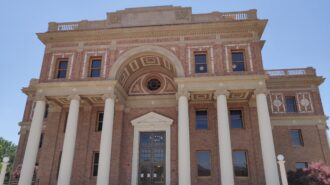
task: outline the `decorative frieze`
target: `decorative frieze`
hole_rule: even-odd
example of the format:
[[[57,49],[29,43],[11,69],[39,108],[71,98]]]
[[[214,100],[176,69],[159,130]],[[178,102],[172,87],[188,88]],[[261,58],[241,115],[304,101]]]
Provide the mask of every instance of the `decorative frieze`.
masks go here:
[[[297,101],[298,109],[300,113],[313,113],[314,111],[312,100],[310,92],[298,92],[297,94],[296,92],[296,97]]]
[[[286,111],[285,103],[284,101],[284,97],[283,93],[272,93],[269,95],[270,101],[270,105],[272,113],[276,114],[281,113],[285,113]]]

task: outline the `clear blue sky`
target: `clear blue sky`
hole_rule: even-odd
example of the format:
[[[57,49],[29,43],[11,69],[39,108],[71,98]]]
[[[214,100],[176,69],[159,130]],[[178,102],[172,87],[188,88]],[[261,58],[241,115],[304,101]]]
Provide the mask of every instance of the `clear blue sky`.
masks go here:
[[[31,78],[38,78],[43,56],[44,46],[34,33],[46,31],[50,21],[63,22],[78,21],[84,19],[93,20],[105,19],[107,12],[133,7],[166,5],[187,6],[193,7],[193,13],[205,13],[215,11],[236,11],[252,9],[257,9],[259,18],[270,19],[262,39],[267,41],[262,53],[265,69],[290,68],[305,67],[312,66],[316,68],[319,75],[330,79],[330,36],[330,0],[275,0],[271,1],[263,0],[204,0],[200,1],[192,0],[188,1],[178,0],[173,1],[167,0],[122,0],[118,1],[110,0],[78,0],[58,0],[54,1],[36,0],[23,1],[13,0],[0,0],[0,82],[1,86],[0,95],[0,136],[17,143],[19,137],[18,133],[19,129],[18,124],[22,118],[26,97],[19,89],[28,85]],[[329,90],[330,83],[328,79],[321,87],[322,99],[326,114],[330,114]]]

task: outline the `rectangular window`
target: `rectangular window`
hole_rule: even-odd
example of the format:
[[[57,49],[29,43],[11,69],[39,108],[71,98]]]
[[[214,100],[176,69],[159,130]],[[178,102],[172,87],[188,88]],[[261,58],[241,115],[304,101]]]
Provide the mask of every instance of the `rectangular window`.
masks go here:
[[[196,53],[194,54],[195,62],[195,73],[207,73],[207,57],[206,53]]]
[[[232,67],[233,71],[245,71],[244,54],[244,52],[242,51],[232,51],[231,55],[232,57]]]
[[[208,127],[208,114],[207,110],[199,110],[195,112],[196,114],[196,128],[199,129],[207,129]]]
[[[247,155],[246,151],[233,151],[233,156],[234,170],[235,176],[243,177],[247,177],[248,175]]]
[[[211,176],[211,158],[210,151],[197,151],[197,162],[198,176]]]
[[[292,145],[299,146],[303,146],[303,140],[301,130],[297,129],[298,130],[291,130],[290,133],[291,137]]]
[[[61,59],[58,61],[57,72],[56,78],[60,79],[65,78],[66,78],[68,65],[68,60],[66,59]]]
[[[90,62],[90,72],[89,76],[92,77],[100,77],[101,73],[101,67],[102,59],[100,58],[92,58]]]
[[[103,112],[98,112],[97,124],[96,131],[102,131],[103,122],[103,118],[104,114]]]
[[[93,159],[92,170],[92,174],[93,176],[97,176],[98,174],[98,170],[99,156],[99,152],[94,152],[93,155]]]
[[[296,99],[295,96],[287,96],[289,97],[285,97],[286,104],[286,108],[287,112],[292,113],[298,112],[297,111]]]
[[[243,126],[243,120],[242,111],[240,110],[230,110],[230,118],[231,128],[243,128],[244,124]]]
[[[296,170],[300,170],[304,169],[308,167],[308,163],[306,162],[296,162],[295,164]]]

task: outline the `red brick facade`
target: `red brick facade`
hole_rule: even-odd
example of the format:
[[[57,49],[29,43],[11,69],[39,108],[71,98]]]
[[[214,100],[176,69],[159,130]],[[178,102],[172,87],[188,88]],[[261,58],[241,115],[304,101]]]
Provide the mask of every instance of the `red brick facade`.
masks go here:
[[[272,123],[276,154],[283,154],[286,158],[286,166],[288,170],[295,170],[295,162],[310,162],[322,160],[330,165],[330,154],[323,109],[318,88],[322,81],[321,77],[316,76],[315,71],[309,75],[310,69],[305,69],[303,74],[273,76],[263,69],[261,53],[263,42],[254,35],[258,34],[257,28],[247,31],[243,29],[236,33],[231,33],[224,29],[222,33],[213,33],[212,28],[201,28],[206,33],[189,33],[181,35],[177,33],[170,36],[138,36],[133,39],[125,38],[125,34],[112,40],[100,41],[83,41],[84,37],[78,38],[79,42],[69,39],[65,42],[59,41],[49,41],[42,37],[41,39],[47,46],[40,75],[39,84],[55,84],[59,82],[68,83],[112,80],[110,70],[118,59],[135,48],[146,45],[158,46],[167,50],[177,57],[183,66],[185,78],[193,77],[197,78],[210,77],[228,77],[235,76],[246,77],[257,75],[269,74],[266,78],[267,87],[270,91],[268,98],[269,109]],[[112,147],[110,181],[111,185],[131,185],[133,141],[133,131],[132,120],[150,112],[154,112],[172,119],[171,132],[171,185],[178,185],[178,117],[177,104],[164,106],[161,104],[150,107],[146,106],[132,106],[117,100],[115,112]],[[189,103],[191,175],[192,185],[207,185],[220,184],[220,170],[225,170],[220,168],[217,121],[215,101],[212,96],[207,100],[199,101],[192,98]],[[265,181],[258,124],[258,115],[255,103],[255,95],[251,91],[242,93],[242,97],[230,97],[228,104],[229,109],[240,109],[243,113],[244,129],[230,129],[232,150],[243,150],[247,151],[248,169],[249,173],[248,177],[235,177],[235,185],[264,185]],[[83,99],[80,108],[77,134],[71,181],[72,185],[87,185],[96,184],[96,177],[92,177],[93,152],[99,152],[101,132],[96,131],[97,113],[103,110],[104,105]],[[64,140],[66,120],[69,105],[49,96],[49,102],[53,101],[61,108],[57,109],[50,107],[48,115],[44,121],[42,145],[39,150],[37,162],[39,167],[37,177],[42,185],[55,185],[57,181],[59,162]],[[284,96],[295,96],[298,105],[302,104],[301,97],[296,94],[301,92],[308,93],[310,97],[308,106],[313,106],[305,113],[302,107],[297,113],[285,113],[283,106],[278,108],[279,112],[274,111],[272,94],[280,93]],[[22,163],[27,140],[33,102],[36,92],[32,90],[27,101],[20,134],[20,138],[15,167]],[[198,177],[197,173],[196,154],[197,150],[209,150],[211,154],[211,177]],[[86,62],[90,56],[102,56],[103,65],[102,70],[103,74],[97,79],[86,77]],[[193,51],[206,51],[208,59],[208,73],[197,75],[193,69],[194,65]],[[232,72],[230,50],[243,50],[245,55],[246,71],[242,72]],[[69,76],[65,79],[54,79],[56,58],[69,58]],[[208,109],[209,128],[205,130],[196,129],[195,122],[195,112],[199,109]],[[290,129],[301,129],[304,145],[299,147],[291,145]],[[157,95],[161,96],[172,96],[173,101],[176,102],[174,93],[167,95]],[[153,68],[144,69],[144,74],[154,70]],[[157,32],[159,27],[150,28]],[[234,21],[227,24],[241,24]],[[219,25],[228,23],[221,21]],[[45,35],[53,33],[46,31]],[[263,22],[257,18],[256,22]],[[112,47],[115,40],[116,47]],[[178,76],[171,76],[172,80]],[[178,25],[180,31],[182,25]],[[139,32],[140,27],[135,30]],[[128,65],[127,61],[124,65]]]

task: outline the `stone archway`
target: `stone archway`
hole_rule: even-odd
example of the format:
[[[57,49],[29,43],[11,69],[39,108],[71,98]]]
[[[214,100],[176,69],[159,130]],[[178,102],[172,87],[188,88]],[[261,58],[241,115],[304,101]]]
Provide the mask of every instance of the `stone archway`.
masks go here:
[[[183,77],[185,76],[184,69],[181,62],[180,61],[173,53],[166,49],[158,46],[150,45],[145,45],[138,47],[134,48],[127,51],[121,55],[119,57],[111,68],[110,70],[110,74],[109,78],[112,80],[115,80],[121,66],[131,58],[142,53],[154,53],[161,56],[165,57],[175,68],[176,73],[176,77]]]

